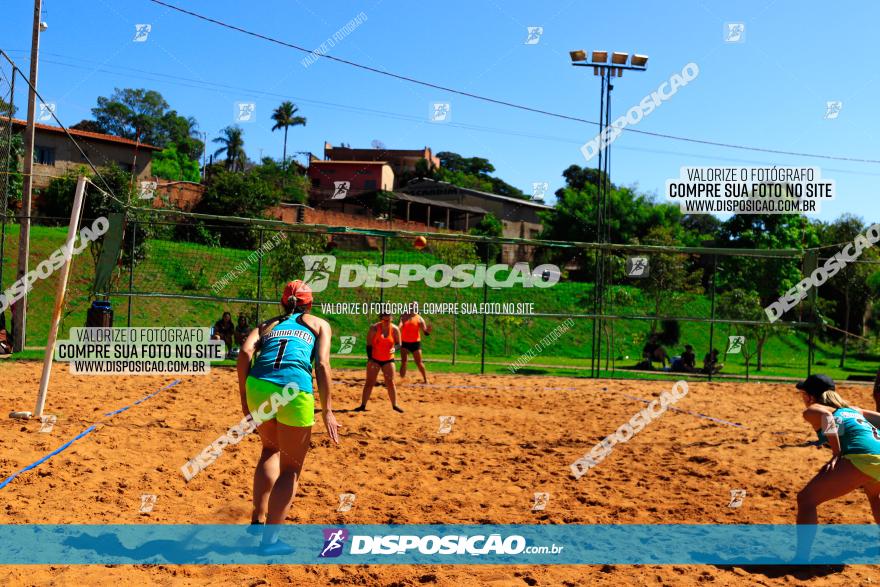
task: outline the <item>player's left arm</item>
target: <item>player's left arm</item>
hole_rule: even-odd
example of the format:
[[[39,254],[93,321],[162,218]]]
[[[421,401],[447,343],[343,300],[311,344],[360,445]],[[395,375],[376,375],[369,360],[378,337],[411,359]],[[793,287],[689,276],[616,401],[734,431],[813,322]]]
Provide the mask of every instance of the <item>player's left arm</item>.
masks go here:
[[[430,335],[432,329],[427,323],[422,316],[419,316],[420,324],[421,328],[425,335]]]
[[[237,369],[240,399],[244,415],[247,416],[249,413],[246,396],[246,382],[251,366],[252,359],[260,339],[260,330],[255,327],[250,333],[245,340],[240,350],[237,361]]]

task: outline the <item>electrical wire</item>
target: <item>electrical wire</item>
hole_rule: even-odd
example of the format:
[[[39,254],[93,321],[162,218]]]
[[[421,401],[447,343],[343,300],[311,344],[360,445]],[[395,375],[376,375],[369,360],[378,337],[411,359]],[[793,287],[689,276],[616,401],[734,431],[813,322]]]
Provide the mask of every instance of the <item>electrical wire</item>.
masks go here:
[[[477,94],[433,83],[325,54],[322,58],[395,79],[431,88],[502,106],[565,120],[600,126],[597,122],[574,116],[558,113]],[[821,159],[878,164],[880,160],[817,154],[773,149],[698,139],[631,128],[623,128],[627,132],[686,142],[741,150]],[[288,48],[309,54],[314,52],[301,46],[259,33],[159,0],[147,0],[153,3],[209,23]]]

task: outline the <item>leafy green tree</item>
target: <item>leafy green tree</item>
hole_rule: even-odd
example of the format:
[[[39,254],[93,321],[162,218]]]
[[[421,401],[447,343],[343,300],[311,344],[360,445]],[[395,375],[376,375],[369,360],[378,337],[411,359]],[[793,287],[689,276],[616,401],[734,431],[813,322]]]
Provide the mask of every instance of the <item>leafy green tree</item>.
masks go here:
[[[281,197],[280,191],[253,171],[238,173],[224,170],[212,174],[207,181],[204,195],[193,210],[198,213],[222,216],[231,216],[253,218],[265,218],[265,211],[279,204]],[[257,242],[256,231],[239,223],[228,223],[221,221],[211,221],[210,224],[218,226],[219,243],[224,246],[230,246],[238,248],[252,248]],[[183,233],[189,238],[195,240],[199,236],[192,230],[188,229]]]
[[[0,162],[4,168],[5,173],[0,177],[0,199],[6,198],[7,208],[13,206],[17,202],[21,201],[22,196],[23,178],[21,171],[21,159],[24,153],[23,142],[23,137],[19,134],[13,134],[10,142],[8,156],[2,160]]]
[[[690,271],[688,256],[683,254],[661,253],[653,253],[649,255],[648,268],[648,276],[640,281],[641,286],[654,302],[654,316],[660,316],[662,306],[675,307],[683,294],[689,291],[699,291],[699,274]],[[675,246],[678,241],[679,227],[658,225],[650,229],[647,234],[642,240],[643,244],[662,246]],[[651,333],[656,332],[657,320],[654,319],[651,326]]]
[[[503,235],[503,226],[500,220],[492,214],[488,212],[480,221],[476,226],[470,229],[470,234],[480,236],[498,238]],[[496,243],[477,243],[477,249],[478,253],[483,262],[490,264],[495,263],[501,251],[501,246]]]
[[[110,97],[98,97],[96,107],[91,110],[95,121],[84,120],[73,126],[77,129],[110,134],[164,148],[174,144],[178,152],[189,159],[197,162],[206,146],[198,138],[198,125],[194,117],[184,117],[171,108],[159,92],[145,89],[116,88]]]
[[[297,115],[298,109],[296,105],[289,101],[283,101],[273,112],[272,119],[275,123],[272,128],[273,131],[284,129],[283,166],[287,167],[287,150],[288,128],[294,126],[305,126],[308,119]]]
[[[222,146],[215,151],[215,156],[226,155],[226,169],[232,171],[244,171],[247,161],[247,156],[244,149],[243,131],[238,125],[228,126],[221,131],[221,136],[212,140]]]
[[[833,303],[832,318],[844,331],[839,367],[844,368],[849,344],[849,333],[855,330],[864,335],[864,322],[869,311],[873,294],[870,282],[873,266],[863,263],[849,263],[818,289],[818,294],[823,298]],[[818,262],[822,265],[826,257],[834,254],[865,231],[867,227],[861,219],[851,214],[845,214],[829,224],[819,225],[820,240],[824,243],[841,243],[839,247],[823,250],[823,255]],[[859,261],[869,261],[877,258],[877,254],[873,247],[862,251]]]
[[[161,178],[177,181],[185,181],[196,182],[200,181],[200,172],[198,163],[189,158],[184,154],[179,152],[176,145],[172,144],[161,151],[154,154],[152,158],[152,168],[153,174]]]
[[[303,203],[307,202],[310,185],[309,178],[302,174],[298,166],[284,165],[280,162],[265,156],[259,165],[253,167],[249,170],[256,174],[279,191],[282,202]]]
[[[734,249],[739,248],[770,249],[801,249],[818,246],[819,242],[816,228],[805,217],[797,215],[743,215],[734,215],[722,224],[717,240],[718,246]],[[741,289],[756,292],[763,307],[769,305],[802,279],[801,259],[795,258],[781,258],[732,256],[724,258],[719,271],[718,287],[723,290]]]
[[[520,190],[498,178],[490,175],[495,172],[495,168],[486,158],[474,157],[466,158],[454,152],[443,151],[436,154],[442,165],[436,173],[436,179],[466,188],[489,192],[504,196],[528,199],[526,195]]]
[[[739,288],[735,288],[724,293],[719,296],[717,305],[719,317],[730,320],[764,321],[765,317],[762,302],[757,292]],[[746,340],[741,350],[745,361],[747,381],[749,376],[749,369],[752,357],[757,356],[756,370],[761,371],[763,367],[763,349],[765,344],[774,328],[768,321],[760,325],[746,325],[738,324],[731,327],[736,335],[745,336]]]
[[[6,100],[2,97],[0,97],[0,115],[10,117],[14,117],[18,110],[13,104]]]

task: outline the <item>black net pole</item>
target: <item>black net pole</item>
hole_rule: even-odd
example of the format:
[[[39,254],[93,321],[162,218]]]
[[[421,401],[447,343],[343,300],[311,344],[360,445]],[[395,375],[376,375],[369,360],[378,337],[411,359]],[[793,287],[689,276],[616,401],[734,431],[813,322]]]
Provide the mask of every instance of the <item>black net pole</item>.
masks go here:
[[[135,247],[137,222],[133,221],[131,224],[132,228],[132,237],[129,262],[130,266],[129,281],[129,291],[127,309],[127,327],[131,327],[131,322],[133,297],[133,275],[135,260]]]
[[[262,291],[262,260],[264,236],[264,231],[261,227],[258,232],[259,238],[259,246],[258,250],[260,253],[258,256],[257,279],[257,300],[263,300]],[[256,323],[260,324],[260,304],[256,304]]]

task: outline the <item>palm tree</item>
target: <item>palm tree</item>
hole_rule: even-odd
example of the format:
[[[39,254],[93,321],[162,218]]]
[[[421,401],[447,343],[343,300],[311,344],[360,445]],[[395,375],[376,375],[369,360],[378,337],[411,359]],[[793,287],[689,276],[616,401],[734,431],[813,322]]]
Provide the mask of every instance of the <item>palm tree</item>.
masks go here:
[[[298,111],[298,107],[290,101],[284,101],[274,110],[271,119],[276,122],[272,128],[273,132],[282,128],[284,129],[283,165],[286,169],[286,156],[287,146],[288,128],[292,126],[306,126],[306,118],[295,115]]]
[[[243,132],[241,128],[236,125],[234,126],[228,126],[221,131],[221,136],[213,139],[213,142],[223,145],[215,153],[216,156],[226,153],[226,167],[228,170],[235,171],[239,168],[244,170],[247,159],[244,149]]]

